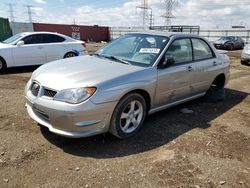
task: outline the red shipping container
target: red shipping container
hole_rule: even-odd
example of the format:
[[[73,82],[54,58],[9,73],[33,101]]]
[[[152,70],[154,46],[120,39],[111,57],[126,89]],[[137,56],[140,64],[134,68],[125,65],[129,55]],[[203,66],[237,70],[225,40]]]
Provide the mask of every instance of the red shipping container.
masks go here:
[[[97,42],[106,41],[110,41],[110,32],[109,27],[97,26],[92,26],[72,25],[54,24],[34,23],[33,24],[34,31],[44,31],[55,32],[63,34],[73,38],[78,39],[85,41]]]

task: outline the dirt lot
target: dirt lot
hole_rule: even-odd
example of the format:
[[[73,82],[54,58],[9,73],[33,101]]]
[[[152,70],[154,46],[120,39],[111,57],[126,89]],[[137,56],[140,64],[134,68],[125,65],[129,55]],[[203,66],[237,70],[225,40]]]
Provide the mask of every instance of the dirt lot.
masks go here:
[[[152,115],[146,119],[145,125],[137,136],[124,140],[119,140],[108,134],[82,139],[69,139],[58,136],[38,127],[36,123],[28,117],[25,108],[25,99],[23,95],[24,86],[35,67],[11,69],[5,74],[0,76],[0,187],[127,187],[192,187],[196,188],[203,187],[250,187],[250,82],[250,67],[240,65],[239,58],[240,51],[230,52],[231,60],[231,76],[230,81],[226,88],[226,101],[217,103],[207,103],[199,99]],[[179,111],[186,106],[195,113],[184,114]]]

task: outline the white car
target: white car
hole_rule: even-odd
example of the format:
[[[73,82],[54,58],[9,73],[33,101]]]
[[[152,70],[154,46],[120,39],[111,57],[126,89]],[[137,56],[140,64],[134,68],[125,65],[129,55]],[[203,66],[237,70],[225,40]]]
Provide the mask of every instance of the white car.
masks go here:
[[[242,65],[246,65],[250,64],[250,44],[249,44],[245,45],[245,46],[242,52],[241,57],[241,63]]]
[[[69,57],[77,56],[82,55],[86,55],[87,53],[86,47],[84,41],[76,40],[67,36],[58,33],[46,32],[26,32],[24,33],[20,33],[13,36],[0,43],[0,72],[9,67],[11,67],[37,65],[43,64],[51,61]]]

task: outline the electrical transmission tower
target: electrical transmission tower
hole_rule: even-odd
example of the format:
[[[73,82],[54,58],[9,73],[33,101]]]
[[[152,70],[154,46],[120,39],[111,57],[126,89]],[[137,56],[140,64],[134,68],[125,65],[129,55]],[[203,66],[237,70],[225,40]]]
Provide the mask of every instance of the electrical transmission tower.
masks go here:
[[[149,18],[148,15],[148,10],[152,8],[149,8],[148,5],[148,0],[142,0],[141,3],[141,5],[137,6],[136,9],[141,9],[142,11],[142,16],[143,28],[145,29],[147,27]]]
[[[165,18],[165,24],[166,26],[170,26],[171,24],[171,19],[174,18],[175,18],[175,17],[172,12],[175,7],[178,6],[178,0],[164,0],[166,8],[166,10],[164,11],[166,11],[164,15],[161,16]]]
[[[32,17],[33,11],[32,13],[31,8],[34,6],[28,5],[23,6],[27,8],[28,20],[31,24],[33,22]]]
[[[9,11],[8,11],[10,14],[10,21],[13,22],[14,22],[15,18],[14,20],[15,16],[14,18],[14,13],[13,6],[15,6],[15,5],[10,3],[6,3],[6,5],[9,7]]]

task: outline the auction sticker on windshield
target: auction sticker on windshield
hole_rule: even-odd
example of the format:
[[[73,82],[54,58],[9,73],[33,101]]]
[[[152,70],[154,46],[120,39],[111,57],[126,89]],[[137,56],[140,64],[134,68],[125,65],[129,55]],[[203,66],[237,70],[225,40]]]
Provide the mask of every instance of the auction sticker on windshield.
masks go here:
[[[153,53],[157,54],[161,51],[160,50],[159,48],[141,48],[139,52],[140,53]]]

